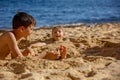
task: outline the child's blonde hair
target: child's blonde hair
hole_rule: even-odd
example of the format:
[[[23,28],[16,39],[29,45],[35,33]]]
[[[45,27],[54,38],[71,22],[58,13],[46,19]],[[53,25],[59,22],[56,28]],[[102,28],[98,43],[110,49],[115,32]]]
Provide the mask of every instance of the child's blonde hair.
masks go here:
[[[57,29],[62,29],[63,32],[63,27],[61,26],[56,26],[52,28],[52,34],[54,30]]]

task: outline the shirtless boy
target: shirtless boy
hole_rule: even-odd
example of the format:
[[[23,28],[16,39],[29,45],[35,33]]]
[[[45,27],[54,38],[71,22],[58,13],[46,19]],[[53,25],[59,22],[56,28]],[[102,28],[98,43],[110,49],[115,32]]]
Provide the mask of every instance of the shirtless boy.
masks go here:
[[[13,58],[27,56],[30,50],[28,49],[30,48],[26,48],[22,53],[18,47],[17,42],[19,40],[23,37],[25,38],[29,35],[31,34],[32,30],[34,27],[36,23],[35,19],[30,15],[24,12],[18,12],[13,18],[12,23],[12,27],[13,25],[12,29],[13,29],[12,31],[8,31],[4,33],[0,36],[0,59],[4,59],[9,55],[7,54],[11,54],[11,58]],[[34,55],[33,52],[32,54]]]

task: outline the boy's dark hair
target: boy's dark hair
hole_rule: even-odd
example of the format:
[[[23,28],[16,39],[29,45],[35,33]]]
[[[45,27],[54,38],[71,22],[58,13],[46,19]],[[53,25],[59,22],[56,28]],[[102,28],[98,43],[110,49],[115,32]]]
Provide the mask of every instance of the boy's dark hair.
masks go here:
[[[18,12],[13,18],[12,23],[13,29],[16,29],[20,27],[20,26],[24,26],[26,29],[29,25],[33,24],[35,27],[36,23],[36,22],[34,18],[30,15],[24,12]]]

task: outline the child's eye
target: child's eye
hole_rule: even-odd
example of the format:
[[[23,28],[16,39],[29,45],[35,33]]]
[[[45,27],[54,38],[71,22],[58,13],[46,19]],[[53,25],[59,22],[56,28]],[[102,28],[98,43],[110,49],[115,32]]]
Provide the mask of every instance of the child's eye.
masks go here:
[[[53,32],[56,33],[58,32]]]

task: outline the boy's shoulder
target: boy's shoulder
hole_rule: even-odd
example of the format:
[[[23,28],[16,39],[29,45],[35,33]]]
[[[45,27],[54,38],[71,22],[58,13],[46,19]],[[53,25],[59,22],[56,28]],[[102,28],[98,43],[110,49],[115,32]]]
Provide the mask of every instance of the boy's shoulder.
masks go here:
[[[11,31],[8,31],[4,32],[1,36],[1,38],[8,40],[10,38],[11,38],[15,37],[13,33]]]
[[[13,37],[15,35],[10,31],[8,31],[3,34],[6,35],[8,37]]]

